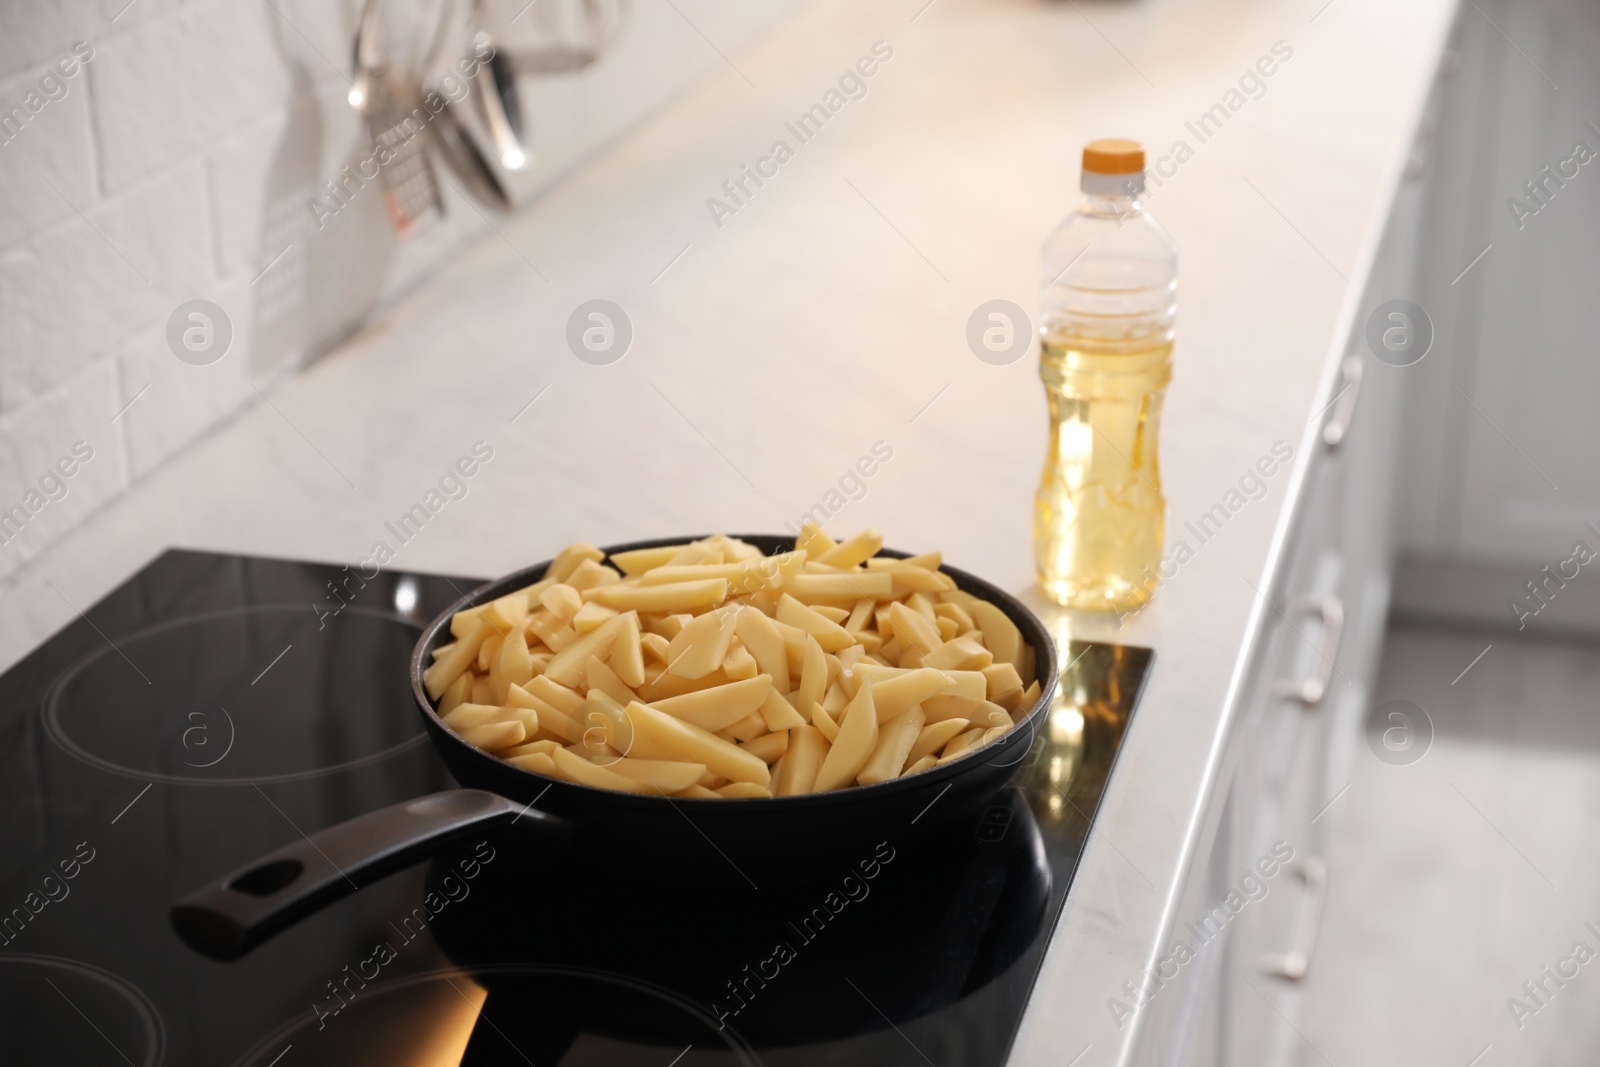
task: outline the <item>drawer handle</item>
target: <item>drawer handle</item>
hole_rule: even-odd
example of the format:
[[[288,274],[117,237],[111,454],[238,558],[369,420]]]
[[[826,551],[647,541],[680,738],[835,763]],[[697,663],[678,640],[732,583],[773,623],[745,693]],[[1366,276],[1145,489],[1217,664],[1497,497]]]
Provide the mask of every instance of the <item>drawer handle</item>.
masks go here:
[[[1309,856],[1295,873],[1303,883],[1305,890],[1298,918],[1298,926],[1294,947],[1282,956],[1265,956],[1261,962],[1262,969],[1270,975],[1291,981],[1300,981],[1307,974],[1316,946],[1327,889],[1327,865],[1321,857]]]
[[[1344,385],[1336,399],[1336,408],[1333,416],[1324,426],[1322,436],[1326,447],[1330,452],[1338,449],[1345,439],[1356,408],[1364,375],[1364,366],[1360,356],[1354,355],[1344,359],[1341,369]]]
[[[1300,612],[1319,615],[1323,624],[1323,647],[1317,650],[1318,662],[1308,677],[1301,681],[1280,680],[1275,687],[1276,696],[1297,700],[1309,708],[1321,702],[1331,685],[1344,622],[1344,613],[1341,600],[1335,594],[1319,598],[1309,596],[1300,605]]]

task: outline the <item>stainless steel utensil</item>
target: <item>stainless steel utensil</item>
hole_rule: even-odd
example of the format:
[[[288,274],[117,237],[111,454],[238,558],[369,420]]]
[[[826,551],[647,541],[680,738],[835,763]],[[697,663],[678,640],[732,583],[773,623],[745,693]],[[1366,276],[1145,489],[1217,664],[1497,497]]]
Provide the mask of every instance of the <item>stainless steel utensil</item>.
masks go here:
[[[355,76],[348,100],[365,117],[384,192],[385,203],[396,231],[403,236],[411,234],[419,223],[444,214],[440,193],[417,115],[424,115],[421,91],[410,78],[388,64],[378,43],[379,16],[382,0],[367,0],[353,44]]]
[[[474,54],[488,56],[478,71],[476,82],[479,109],[494,142],[500,165],[511,171],[521,170],[532,161],[523,132],[523,118],[515,81],[516,76],[508,58],[495,44],[484,19],[485,0],[475,0],[473,15],[475,25],[473,37]]]
[[[502,211],[510,211],[513,206],[512,198],[493,161],[480,147],[465,114],[450,97],[434,88],[440,108],[430,127],[433,142],[449,169],[465,187],[464,191],[476,199]],[[445,73],[458,73],[455,69],[441,66],[445,46],[450,37],[447,27],[455,4],[451,0],[442,7],[440,20],[423,65],[424,79],[437,79]],[[472,94],[482,98],[495,92],[487,62],[481,62],[469,84]],[[520,112],[513,95],[512,106],[517,112],[520,138]],[[523,152],[520,163],[526,163],[527,155]],[[493,122],[489,122],[493,137]]]
[[[513,201],[495,166],[480,148],[458,108],[446,98],[442,108],[430,127],[434,143],[449,169],[465,187],[465,191],[480,201],[502,211],[511,211]]]
[[[514,43],[514,38],[505,32],[500,35],[503,40],[511,42],[506,49],[507,65],[517,74],[536,76],[574,72],[595,63],[617,36],[631,11],[631,0],[583,0],[583,26],[580,40],[573,42],[562,41],[533,48]]]

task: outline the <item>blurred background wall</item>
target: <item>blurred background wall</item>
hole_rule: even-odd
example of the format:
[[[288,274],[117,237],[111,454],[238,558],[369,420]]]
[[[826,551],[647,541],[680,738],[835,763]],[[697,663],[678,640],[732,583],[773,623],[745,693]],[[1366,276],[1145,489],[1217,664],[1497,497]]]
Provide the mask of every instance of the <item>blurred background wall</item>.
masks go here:
[[[5,0],[0,3],[0,510],[42,497],[47,503],[1,537],[0,577],[13,570],[161,464],[170,455],[318,355],[464,245],[490,235],[491,217],[443,181],[445,216],[405,240],[396,237],[375,181],[321,223],[309,205],[344,168],[372,153],[362,119],[347,103],[353,31],[362,8],[353,0]],[[633,0],[614,41],[596,63],[580,72],[521,79],[518,86],[537,162],[518,176],[514,191],[523,203],[771,23],[794,0]],[[178,305],[199,297],[227,311],[234,337],[226,357],[203,368],[180,363],[167,349],[167,320]],[[579,17],[581,0],[495,0],[497,20],[522,36],[557,38]],[[437,20],[437,0],[393,0],[385,10],[398,59]]]

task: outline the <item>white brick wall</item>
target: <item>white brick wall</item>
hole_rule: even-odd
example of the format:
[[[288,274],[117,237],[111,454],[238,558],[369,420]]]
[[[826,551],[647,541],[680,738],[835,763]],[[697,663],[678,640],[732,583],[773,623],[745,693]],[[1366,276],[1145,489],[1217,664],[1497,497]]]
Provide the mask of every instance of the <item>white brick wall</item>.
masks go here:
[[[0,0],[0,123],[18,106],[0,153],[0,578],[4,578],[235,410],[258,401],[256,389],[319,354],[371,312],[485,230],[478,213],[446,187],[447,218],[409,243],[395,239],[378,195],[360,196],[319,231],[307,204],[322,182],[366,153],[362,122],[345,102],[351,34],[361,4],[353,0]],[[636,9],[613,55],[589,71],[522,85],[539,167],[516,184],[527,197],[720,60],[699,31],[727,52],[769,24],[792,0],[674,0],[634,0]],[[176,305],[195,297],[215,301],[230,316],[235,336],[227,356],[208,367],[186,365],[167,349],[164,324]],[[541,0],[517,25],[561,25],[573,0]],[[95,453],[57,488],[51,473],[79,440]],[[437,0],[387,0],[395,24],[429,14]],[[65,78],[53,68],[82,40],[93,48],[93,58]],[[49,500],[14,534],[3,516],[30,501]]]

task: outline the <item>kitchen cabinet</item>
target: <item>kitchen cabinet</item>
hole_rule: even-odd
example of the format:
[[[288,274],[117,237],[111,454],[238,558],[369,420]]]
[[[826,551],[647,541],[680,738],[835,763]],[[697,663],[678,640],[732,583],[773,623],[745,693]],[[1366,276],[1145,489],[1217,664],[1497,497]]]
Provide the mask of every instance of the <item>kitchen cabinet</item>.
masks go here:
[[[1505,603],[1542,566],[1564,557],[1600,510],[1600,471],[1591,460],[1600,448],[1600,427],[1591,416],[1600,388],[1600,363],[1589,357],[1600,325],[1600,306],[1591,293],[1595,247],[1600,241],[1600,158],[1581,164],[1573,155],[1578,142],[1600,154],[1600,69],[1592,60],[1600,46],[1600,10],[1579,0],[1483,1],[1480,11],[1465,5],[1458,21],[1433,155],[1426,177],[1414,299],[1428,311],[1437,333],[1432,352],[1406,374],[1407,412],[1402,544],[1408,558],[1459,562],[1462,571],[1503,565],[1512,571],[1509,589],[1497,589],[1490,621],[1515,622]],[[1531,194],[1528,183],[1542,183],[1542,202]]]
[[[1269,603],[1246,656],[1227,756],[1205,819],[1207,846],[1187,875],[1167,944],[1185,940],[1199,952],[1166,1001],[1154,1000],[1133,1058],[1134,1063],[1276,1067],[1297,1062],[1301,980],[1314,964],[1322,907],[1336,873],[1329,869],[1322,817],[1350,781],[1350,764],[1360,746],[1380,654],[1398,545],[1397,506],[1409,368],[1376,356],[1369,343],[1367,323],[1385,319],[1390,301],[1410,298],[1418,271],[1427,189],[1439,163],[1430,152],[1454,59],[1449,57],[1418,125],[1417,137],[1339,361],[1309,432],[1304,479],[1274,582],[1260,592]]]

